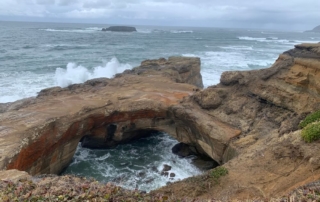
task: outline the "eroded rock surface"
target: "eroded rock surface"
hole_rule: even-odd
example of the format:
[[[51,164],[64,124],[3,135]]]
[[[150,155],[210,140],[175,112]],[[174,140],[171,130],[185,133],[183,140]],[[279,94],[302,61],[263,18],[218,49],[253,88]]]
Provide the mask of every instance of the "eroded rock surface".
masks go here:
[[[107,79],[101,78],[88,81],[83,84],[77,84],[64,88],[56,87],[42,90],[37,97],[23,100],[10,104],[3,105],[1,109],[0,124],[0,147],[2,151],[0,159],[0,169],[16,169],[26,171],[33,175],[47,173],[58,173],[68,165],[80,140],[84,146],[95,148],[108,148],[144,136],[151,130],[165,131],[180,141],[195,147],[198,153],[207,154],[220,164],[224,152],[230,139],[240,134],[240,131],[226,123],[221,122],[200,109],[180,105],[183,99],[191,95],[202,86],[202,79],[200,73],[200,58],[191,58],[173,57],[168,59],[150,60],[142,62],[141,66],[118,75],[113,79]],[[210,134],[213,127],[218,128],[219,134]]]
[[[42,91],[36,99],[28,99],[0,106],[0,147],[1,151],[0,168],[25,170],[32,174],[45,173],[57,173],[69,162],[80,139],[84,137],[91,143],[99,142],[106,147],[135,138],[147,130],[165,131],[180,141],[190,146],[195,152],[205,154],[228,169],[229,174],[220,178],[218,183],[210,177],[210,171],[204,175],[174,183],[153,192],[180,198],[217,199],[226,201],[234,199],[267,198],[283,195],[300,186],[320,179],[320,142],[306,143],[300,138],[299,122],[309,113],[320,109],[320,44],[299,44],[293,49],[281,54],[272,67],[266,69],[242,72],[224,72],[220,84],[201,90],[200,60],[193,58],[175,58],[144,61],[139,68],[127,71],[113,79],[100,79],[89,81],[84,84],[70,86],[66,88],[53,88]]]
[[[202,177],[184,180],[160,189],[157,192],[182,196],[198,197],[202,199],[207,199],[212,197],[226,201],[235,199],[244,200],[251,198],[259,198],[264,199],[287,194],[291,190],[310,182],[320,180],[320,160],[319,141],[312,143],[306,143],[302,140],[298,126],[299,122],[309,113],[320,109],[320,44],[299,44],[293,49],[281,54],[272,67],[260,70],[241,72],[225,72],[221,77],[221,83],[198,92],[191,96],[182,103],[183,106],[190,106],[196,103],[209,115],[240,129],[242,134],[231,141],[223,156],[224,167],[228,168],[229,174],[221,179],[217,185],[210,177]],[[196,183],[200,189],[194,188]]]

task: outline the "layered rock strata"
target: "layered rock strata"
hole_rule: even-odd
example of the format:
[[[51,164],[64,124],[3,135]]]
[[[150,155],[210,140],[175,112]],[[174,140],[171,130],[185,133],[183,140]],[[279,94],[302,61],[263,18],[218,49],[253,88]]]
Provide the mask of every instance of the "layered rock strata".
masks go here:
[[[182,196],[198,197],[204,199],[213,197],[223,200],[244,200],[252,198],[269,198],[277,196],[283,196],[293,189],[310,182],[320,180],[320,142],[306,143],[301,139],[298,123],[309,113],[320,109],[320,44],[297,44],[294,49],[284,52],[270,68],[261,70],[228,72],[223,73],[219,84],[200,91],[186,99],[181,105],[186,106],[199,106],[210,115],[241,130],[242,134],[231,141],[223,157],[223,166],[227,168],[230,174],[221,178],[218,185],[209,178],[200,177],[176,183],[163,188],[157,192]],[[194,188],[196,183],[198,187]]]
[[[93,80],[81,85],[74,85],[64,89],[55,88],[42,91],[36,99],[32,98],[1,106],[0,129],[1,146],[0,168],[5,169],[17,168],[33,174],[44,173],[57,173],[69,162],[79,141],[83,139],[84,144],[95,145],[99,142],[104,142],[98,147],[107,147],[136,138],[145,131],[152,130],[165,131],[180,141],[188,145],[191,151],[206,154],[226,168],[229,174],[220,178],[218,183],[210,177],[210,171],[204,175],[171,184],[154,192],[159,194],[172,195],[182,198],[186,197],[202,199],[241,200],[261,198],[268,199],[275,196],[281,196],[302,185],[320,179],[320,152],[319,141],[312,143],[305,143],[300,136],[299,122],[309,113],[320,109],[320,44],[299,44],[293,49],[281,54],[272,67],[266,69],[242,72],[224,72],[220,84],[201,90],[199,58],[175,58],[146,61],[139,68],[117,75],[115,79],[101,79]]]
[[[196,152],[208,155],[218,162],[222,162],[222,157],[230,138],[240,135],[240,131],[232,127],[228,124],[215,119],[200,109],[194,108],[187,109],[179,104],[184,98],[191,95],[202,87],[202,81],[200,73],[200,58],[187,58],[173,57],[168,59],[151,60],[143,62],[140,67],[134,69],[118,75],[113,80],[104,78],[91,80],[83,84],[77,84],[64,88],[57,87],[42,90],[37,97],[2,105],[0,120],[1,155],[0,164],[0,169],[16,169],[26,171],[33,175],[47,173],[58,173],[68,165],[80,140],[84,146],[95,148],[106,148],[138,138],[153,130],[166,132],[182,142],[192,145]],[[218,132],[212,134],[212,129]]]

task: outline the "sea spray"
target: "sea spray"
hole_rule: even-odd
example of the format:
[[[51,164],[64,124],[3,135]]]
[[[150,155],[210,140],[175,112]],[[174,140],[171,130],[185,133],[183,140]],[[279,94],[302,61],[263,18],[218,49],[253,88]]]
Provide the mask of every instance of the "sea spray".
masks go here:
[[[55,74],[55,84],[62,87],[67,87],[68,85],[82,83],[90,79],[98,78],[103,77],[111,78],[117,73],[119,73],[127,69],[131,69],[132,67],[131,65],[127,64],[121,64],[118,60],[117,58],[113,57],[112,59],[103,66],[98,66],[93,68],[93,70],[89,70],[89,69],[81,65],[77,65],[76,63],[68,63],[66,69],[62,68],[57,68]]]

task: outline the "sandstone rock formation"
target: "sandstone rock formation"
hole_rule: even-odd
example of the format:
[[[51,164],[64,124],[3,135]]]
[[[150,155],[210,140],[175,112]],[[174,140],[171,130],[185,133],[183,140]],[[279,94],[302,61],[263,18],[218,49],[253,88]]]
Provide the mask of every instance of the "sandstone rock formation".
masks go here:
[[[268,198],[287,194],[289,191],[302,185],[320,179],[320,142],[310,143],[305,143],[300,136],[298,125],[300,121],[306,114],[320,109],[320,44],[299,44],[293,49],[281,54],[272,67],[266,69],[242,72],[225,72],[221,77],[221,83],[198,92],[187,99],[180,105],[191,107],[196,103],[210,115],[241,130],[242,134],[231,141],[223,156],[224,167],[229,170],[229,174],[221,179],[218,186],[207,178],[200,177],[191,180],[187,179],[162,188],[157,192],[182,196],[198,197],[204,199],[212,197],[224,200],[238,199],[243,200],[250,198]],[[194,183],[198,184],[199,188],[195,188]]]
[[[107,28],[103,28],[102,31],[106,31],[119,32],[135,32],[137,31],[135,27],[125,26],[111,26]]]
[[[320,44],[299,44],[293,49],[281,54],[272,67],[266,69],[242,72],[224,72],[220,84],[201,90],[200,62],[198,58],[174,58],[145,61],[137,68],[118,75],[113,79],[97,79],[89,81],[84,84],[73,85],[66,88],[53,88],[40,91],[38,98],[31,98],[0,106],[0,151],[0,168],[25,170],[32,174],[47,173],[57,173],[68,164],[74,153],[76,146],[81,139],[83,144],[92,147],[107,147],[136,138],[151,130],[165,131],[180,141],[190,146],[195,152],[207,155],[229,170],[229,174],[221,178],[218,184],[210,178],[210,172],[201,176],[174,183],[155,191],[161,194],[204,199],[212,198],[224,200],[258,198],[266,198],[283,195],[300,186],[320,179],[320,142],[306,143],[301,139],[298,124],[308,113],[320,109]]]
[[[64,88],[57,87],[42,90],[36,98],[30,98],[10,104],[3,105],[1,109],[0,123],[1,127],[0,134],[1,139],[0,146],[1,151],[0,164],[0,169],[17,169],[26,171],[33,175],[47,173],[58,173],[68,165],[80,140],[84,146],[96,148],[106,148],[138,138],[153,130],[165,131],[180,141],[195,147],[198,153],[206,154],[218,162],[222,162],[222,156],[230,138],[240,135],[240,131],[212,117],[202,110],[195,108],[190,108],[179,105],[183,98],[191,95],[198,90],[198,87],[202,87],[202,81],[200,73],[200,58],[188,58],[172,57],[168,59],[149,60],[142,63],[140,67],[134,69],[118,75],[113,79],[94,79],[82,84],[77,84]],[[210,134],[213,129],[219,133]]]

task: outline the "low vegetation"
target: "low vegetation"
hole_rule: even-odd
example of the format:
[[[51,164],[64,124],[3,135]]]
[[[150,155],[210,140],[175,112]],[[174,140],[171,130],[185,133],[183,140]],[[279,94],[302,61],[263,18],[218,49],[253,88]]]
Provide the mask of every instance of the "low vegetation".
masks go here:
[[[317,111],[308,115],[304,120],[300,122],[300,125],[299,123],[300,128],[304,128],[305,127],[311,123],[318,121],[320,121],[320,110],[318,111]]]
[[[138,190],[126,190],[108,183],[108,184],[99,183],[93,179],[81,178],[73,176],[53,176],[49,177],[35,178],[31,180],[21,180],[17,182],[5,181],[0,181],[0,202],[21,202],[19,201],[27,202],[56,202],[60,201],[89,202],[116,202],[120,201],[145,202],[197,202],[210,201],[220,202],[220,200],[213,199],[214,197],[205,200],[197,198],[181,198],[177,197],[173,194],[159,194],[155,191],[152,193],[145,193]],[[320,181],[316,181],[299,188],[290,193],[286,196],[278,198],[266,199],[260,199],[244,200],[247,202],[257,202],[268,201],[272,202],[293,201],[320,201]],[[198,187],[207,192],[211,191],[200,186],[199,185],[204,182],[217,181],[223,176],[228,175],[228,170],[223,167],[217,167],[203,176],[196,176],[202,181],[195,181],[193,189]]]
[[[317,111],[308,115],[299,125],[302,129],[301,135],[304,140],[309,143],[310,143],[319,139],[320,139],[320,110],[318,111]]]
[[[312,123],[303,128],[302,132],[301,133],[302,138],[307,142],[310,143],[312,142],[320,139],[320,122],[315,122],[317,123]]]
[[[154,201],[161,202],[170,200],[168,196],[158,195],[150,195],[138,190],[126,190],[109,183],[105,184],[100,183],[93,179],[82,178],[71,176],[57,176],[51,177],[35,178],[31,180],[21,180],[18,182],[4,181],[0,181],[0,201],[3,202],[45,202],[68,201],[73,202],[92,202],[101,202],[130,201],[134,202],[145,201]]]
[[[219,181],[220,177],[224,176],[228,174],[228,170],[225,167],[221,166],[219,167],[218,167],[212,170],[210,174],[210,175],[214,180],[217,183]]]

